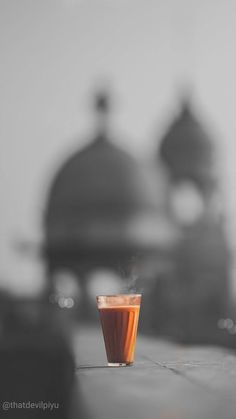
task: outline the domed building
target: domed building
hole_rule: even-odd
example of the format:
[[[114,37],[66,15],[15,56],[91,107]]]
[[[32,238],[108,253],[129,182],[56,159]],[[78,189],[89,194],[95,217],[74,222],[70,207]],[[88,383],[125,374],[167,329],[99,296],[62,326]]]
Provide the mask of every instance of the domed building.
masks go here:
[[[88,312],[87,277],[90,272],[96,269],[104,268],[116,271],[119,276],[127,277],[131,257],[140,252],[144,253],[149,251],[158,245],[158,240],[156,218],[158,210],[155,198],[147,184],[146,179],[136,161],[112,142],[109,132],[109,97],[104,92],[95,96],[95,110],[97,121],[97,131],[94,139],[83,149],[72,155],[61,167],[55,177],[50,188],[45,216],[45,254],[48,267],[49,279],[55,278],[55,273],[66,270],[74,273],[80,284],[82,294],[83,316]]]

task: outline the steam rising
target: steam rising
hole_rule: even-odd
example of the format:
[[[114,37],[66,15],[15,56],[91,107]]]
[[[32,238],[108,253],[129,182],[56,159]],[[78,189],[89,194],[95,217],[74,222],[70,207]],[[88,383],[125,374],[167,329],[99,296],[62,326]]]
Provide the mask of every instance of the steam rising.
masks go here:
[[[126,285],[122,288],[122,292],[130,294],[135,294],[140,293],[143,291],[142,290],[139,283],[140,277],[140,257],[136,255],[137,256],[132,256],[131,260],[128,267],[126,274]]]

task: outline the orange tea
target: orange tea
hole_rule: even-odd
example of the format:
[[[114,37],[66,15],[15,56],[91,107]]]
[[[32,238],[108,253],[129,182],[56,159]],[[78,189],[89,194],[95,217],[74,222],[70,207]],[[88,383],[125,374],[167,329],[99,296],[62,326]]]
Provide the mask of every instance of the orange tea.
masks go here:
[[[141,295],[118,295],[116,296],[103,296],[97,297],[98,307],[100,316],[104,339],[107,357],[109,366],[114,366],[131,365],[134,360],[134,355],[140,307]]]

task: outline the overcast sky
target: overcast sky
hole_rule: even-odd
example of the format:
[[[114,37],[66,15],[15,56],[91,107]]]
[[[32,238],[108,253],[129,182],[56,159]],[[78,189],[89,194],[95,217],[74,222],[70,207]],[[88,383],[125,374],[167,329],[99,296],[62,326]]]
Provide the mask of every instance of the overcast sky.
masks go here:
[[[191,84],[193,91],[193,99],[197,110],[210,130],[222,154],[223,180],[226,185],[226,196],[227,210],[232,216],[232,221],[236,226],[236,173],[235,169],[236,143],[236,51],[235,47],[236,31],[236,4],[235,0],[121,0],[0,0],[0,50],[1,54],[0,77],[0,139],[1,143],[0,166],[1,213],[0,222],[0,275],[19,280],[19,263],[12,244],[17,237],[36,237],[40,231],[40,222],[45,201],[45,193],[50,179],[61,160],[78,146],[82,146],[92,128],[89,113],[89,95],[99,79],[109,79],[117,95],[117,111],[114,124],[122,134],[117,141],[138,157],[150,156],[170,117],[176,109],[181,89],[184,83]]]

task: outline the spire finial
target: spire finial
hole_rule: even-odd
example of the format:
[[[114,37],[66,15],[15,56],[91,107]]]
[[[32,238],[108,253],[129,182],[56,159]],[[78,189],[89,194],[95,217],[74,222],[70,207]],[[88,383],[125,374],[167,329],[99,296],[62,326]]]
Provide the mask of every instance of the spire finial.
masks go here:
[[[95,90],[95,91],[93,99],[93,105],[95,113],[97,138],[101,138],[106,139],[109,137],[110,125],[111,98],[110,90],[107,85],[104,85]]]
[[[94,106],[97,112],[106,113],[108,113],[110,109],[110,96],[107,90],[103,89],[100,89],[102,90],[96,92],[95,95],[94,102]]]

